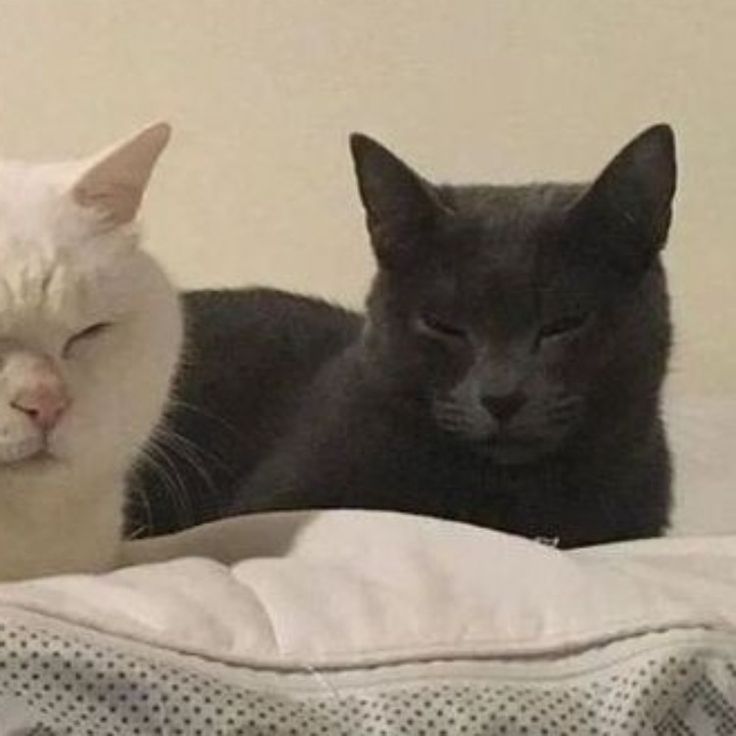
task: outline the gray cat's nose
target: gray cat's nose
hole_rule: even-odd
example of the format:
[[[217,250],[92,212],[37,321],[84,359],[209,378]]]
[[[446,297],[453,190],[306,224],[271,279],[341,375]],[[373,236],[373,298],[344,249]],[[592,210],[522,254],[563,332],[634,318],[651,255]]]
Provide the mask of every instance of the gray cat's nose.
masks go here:
[[[515,392],[503,395],[487,395],[482,398],[481,402],[488,412],[496,418],[501,423],[507,422],[519,411],[528,398],[520,391]]]

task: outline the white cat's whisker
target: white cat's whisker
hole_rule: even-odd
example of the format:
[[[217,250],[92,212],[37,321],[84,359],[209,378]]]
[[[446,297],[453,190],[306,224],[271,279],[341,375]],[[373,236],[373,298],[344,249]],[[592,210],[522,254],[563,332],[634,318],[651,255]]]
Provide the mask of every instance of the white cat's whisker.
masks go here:
[[[152,441],[142,450],[141,457],[153,471],[162,483],[161,488],[166,491],[173,503],[177,522],[182,525],[187,525],[191,516],[191,510],[188,495],[179,475],[172,475],[176,468],[167,457],[164,448],[154,446]],[[149,522],[153,522],[153,515],[145,492],[140,491],[138,496],[143,497],[149,514]],[[159,459],[163,458],[163,464]]]
[[[194,413],[199,414],[216,422],[228,430],[234,435],[238,437],[242,436],[242,430],[238,429],[235,425],[225,420],[221,417],[201,407],[178,398],[174,395],[170,399],[168,403],[172,405],[178,406]]]
[[[209,459],[220,466],[221,469],[233,476],[233,469],[226,463],[222,457],[215,452],[205,449],[189,438],[169,427],[159,427],[162,437],[170,439],[205,460]]]
[[[188,463],[202,479],[209,491],[214,496],[218,495],[217,489],[211,477],[198,460],[195,453],[196,445],[191,443],[192,447],[190,448],[182,441],[186,438],[177,437],[174,433],[160,433],[156,438],[159,442],[159,447],[162,444],[180,457]]]

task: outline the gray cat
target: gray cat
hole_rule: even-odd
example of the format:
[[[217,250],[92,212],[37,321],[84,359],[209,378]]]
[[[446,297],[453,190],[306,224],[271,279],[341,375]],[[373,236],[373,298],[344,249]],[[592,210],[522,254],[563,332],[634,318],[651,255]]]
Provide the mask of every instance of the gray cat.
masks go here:
[[[232,327],[228,350],[235,335],[248,365],[268,371],[267,384],[243,380],[235,396],[249,411],[232,431],[240,435],[247,458],[217,501],[213,515],[275,509],[353,507],[398,510],[464,521],[532,537],[556,538],[563,547],[658,535],[666,528],[670,503],[670,464],[659,408],[671,338],[666,282],[659,256],[667,237],[676,177],[673,133],[666,125],[648,129],[623,149],[592,184],[546,184],[522,186],[434,186],[379,144],[360,134],[352,137],[352,152],[378,270],[368,298],[366,319],[317,302],[266,291],[230,295],[250,317]],[[203,392],[193,403],[207,409]],[[206,437],[192,436],[201,447]]]

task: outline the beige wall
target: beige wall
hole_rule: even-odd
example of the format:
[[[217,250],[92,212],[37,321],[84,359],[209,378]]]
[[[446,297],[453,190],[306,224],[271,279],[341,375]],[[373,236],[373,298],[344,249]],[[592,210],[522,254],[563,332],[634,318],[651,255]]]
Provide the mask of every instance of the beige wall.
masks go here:
[[[681,180],[676,223],[668,256],[678,313],[680,347],[675,362],[675,386],[691,391],[736,391],[736,186],[736,4],[731,0],[449,0],[0,0],[0,150],[16,157],[45,157],[88,152],[152,119],[170,118],[176,133],[148,201],[150,243],[182,285],[270,283],[359,303],[372,269],[346,149],[347,132],[358,128],[384,139],[429,175],[458,182],[590,177],[634,132],[655,121],[671,121],[680,139]]]

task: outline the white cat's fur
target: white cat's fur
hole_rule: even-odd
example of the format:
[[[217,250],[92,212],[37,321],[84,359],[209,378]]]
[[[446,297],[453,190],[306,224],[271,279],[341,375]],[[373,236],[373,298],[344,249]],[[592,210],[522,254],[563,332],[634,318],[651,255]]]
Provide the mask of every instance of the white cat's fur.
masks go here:
[[[37,165],[0,162],[0,579],[109,569],[115,562],[121,540],[124,497],[124,474],[161,414],[179,352],[182,332],[181,316],[175,291],[154,259],[139,248],[135,216],[156,159],[169,139],[169,126],[159,123],[91,160]],[[26,413],[13,406],[19,386],[33,383],[36,368],[62,380],[68,407],[52,430],[45,435]],[[81,336],[90,326],[110,323],[108,327]]]

